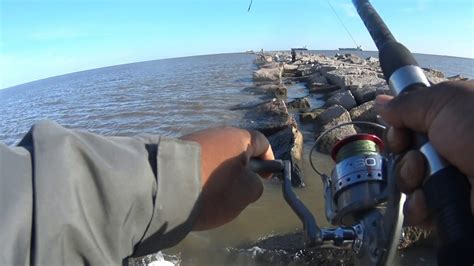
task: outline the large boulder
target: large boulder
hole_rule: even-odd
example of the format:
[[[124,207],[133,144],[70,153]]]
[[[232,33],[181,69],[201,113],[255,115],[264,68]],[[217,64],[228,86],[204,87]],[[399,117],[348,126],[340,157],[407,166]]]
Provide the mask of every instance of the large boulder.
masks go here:
[[[359,105],[372,100],[375,99],[377,87],[373,86],[364,86],[360,87],[358,86],[354,86],[350,88],[350,90],[356,101]]]
[[[347,110],[349,110],[356,106],[357,106],[357,104],[352,93],[348,90],[344,90],[342,91],[337,93],[331,96],[327,101],[327,106],[338,105],[342,106],[343,107]]]
[[[284,101],[279,99],[273,99],[273,100],[257,105],[247,111],[243,118],[242,122],[241,127],[260,131],[266,135],[270,135],[286,127],[291,126],[296,126],[296,123],[294,119],[289,113]]]
[[[360,86],[358,87],[375,85],[376,86],[384,84],[385,80],[379,77],[377,72],[365,69],[358,67],[341,67],[335,70],[326,72],[322,72],[327,79],[332,84],[338,85],[339,87],[344,88],[351,86]]]
[[[318,137],[321,132],[323,132],[340,124],[352,121],[349,112],[341,106],[336,105],[329,108],[324,112],[319,115],[318,119],[322,125],[322,131],[315,136]],[[353,125],[348,125],[334,130],[324,136],[320,141],[318,146],[318,150],[323,153],[330,154],[334,145],[339,141],[348,136],[353,135],[357,133]]]
[[[287,104],[287,107],[290,109],[306,110],[310,108],[310,105],[308,99],[305,97],[301,98],[299,98],[292,101]]]
[[[313,74],[314,73],[319,69],[312,64],[300,64],[296,72],[296,75],[299,77],[301,77]]]
[[[377,122],[377,113],[375,110],[375,101],[373,100],[353,108],[350,110],[350,114],[352,121],[360,121]]]
[[[279,68],[263,68],[256,70],[253,74],[253,78],[254,82],[260,83],[265,82],[280,83],[281,79],[282,69],[278,67]]]
[[[328,82],[326,78],[321,73],[317,72],[310,75],[306,78],[308,83],[314,83],[323,84],[327,84]]]

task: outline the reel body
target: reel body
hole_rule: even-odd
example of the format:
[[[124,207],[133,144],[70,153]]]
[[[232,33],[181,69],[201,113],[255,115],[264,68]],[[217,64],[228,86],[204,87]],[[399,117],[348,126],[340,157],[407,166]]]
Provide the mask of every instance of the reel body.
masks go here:
[[[336,164],[332,171],[331,175],[324,174],[316,168],[312,159],[315,150],[319,142],[326,134],[340,127],[358,124],[385,129],[382,125],[359,121],[340,124],[323,132],[318,138],[310,153],[310,163],[313,168],[321,177],[324,184],[324,192],[326,217],[336,228],[319,228],[315,218],[295,194],[291,185],[291,162],[278,160],[272,161],[250,161],[250,167],[255,171],[260,171],[279,173],[284,174],[282,189],[285,200],[303,223],[305,246],[309,248],[314,247],[333,247],[353,250],[356,254],[358,259],[355,263],[359,265],[382,265],[389,264],[393,259],[401,233],[403,218],[402,207],[405,198],[398,190],[395,184],[394,169],[394,159],[388,154],[383,152],[383,141],[375,135],[367,134],[358,134],[350,136],[338,142],[333,148],[332,157]]]
[[[383,141],[375,135],[367,134],[357,134],[348,137],[338,142],[334,147],[332,153],[332,157],[336,164],[328,181],[324,184],[331,187],[324,190],[331,192],[327,199],[331,204],[327,205],[326,212],[327,219],[334,225],[339,225],[350,226],[360,219],[362,214],[367,210],[374,207],[384,199],[382,196],[386,186],[387,180],[387,159],[382,155],[383,147]]]

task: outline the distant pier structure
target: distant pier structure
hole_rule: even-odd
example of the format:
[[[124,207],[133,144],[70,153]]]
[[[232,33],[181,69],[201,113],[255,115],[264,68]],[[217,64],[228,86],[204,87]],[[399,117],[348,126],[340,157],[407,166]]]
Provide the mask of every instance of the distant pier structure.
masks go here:
[[[308,49],[305,47],[301,48],[291,48],[292,62],[295,62],[296,60],[296,56],[297,52],[307,51]]]

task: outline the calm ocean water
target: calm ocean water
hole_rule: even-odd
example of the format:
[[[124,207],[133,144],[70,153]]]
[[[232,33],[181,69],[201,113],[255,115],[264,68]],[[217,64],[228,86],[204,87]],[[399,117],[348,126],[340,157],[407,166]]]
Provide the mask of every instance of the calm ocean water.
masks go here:
[[[254,100],[251,96],[241,91],[245,87],[252,85],[251,75],[255,67],[252,63],[254,56],[247,54],[221,54],[151,61],[96,69],[50,78],[21,85],[0,91],[0,141],[9,144],[17,143],[34,122],[43,119],[52,119],[67,127],[86,129],[97,133],[109,135],[131,135],[145,132],[173,136],[177,136],[210,126],[221,125],[236,125],[242,114],[240,111],[229,111],[230,107],[244,101]],[[474,59],[426,55],[416,55],[421,65],[441,70],[449,76],[459,74],[474,79]],[[376,56],[376,52],[355,52],[363,57]],[[338,51],[316,51],[331,56]]]
[[[196,130],[219,125],[238,125],[243,115],[242,111],[228,111],[231,107],[240,103],[255,100],[255,96],[243,91],[244,88],[252,85],[252,73],[256,68],[252,63],[255,56],[247,54],[221,54],[152,61],[109,67],[70,74],[29,83],[0,91],[0,142],[12,145],[17,143],[35,121],[43,119],[52,119],[67,127],[84,129],[107,135],[132,135],[142,133],[161,134],[171,136],[179,136]],[[293,232],[302,226],[283,200],[279,184],[267,183],[262,198],[242,213],[240,217],[231,223],[212,231],[192,233],[178,246],[165,252],[169,254],[176,254],[185,265],[201,265],[214,264],[219,265],[231,263],[223,248],[249,243],[270,235]],[[420,65],[441,70],[448,76],[460,74],[466,77],[474,78],[474,59],[426,55],[416,55]],[[309,204],[310,209],[323,221],[324,211],[320,180],[312,177],[308,162],[303,162],[303,170],[306,176],[305,182],[307,187],[299,192],[299,196]],[[251,255],[239,258],[239,263],[250,265],[257,264]],[[355,52],[363,57],[376,56],[376,52]],[[331,56],[338,51],[317,51]]]

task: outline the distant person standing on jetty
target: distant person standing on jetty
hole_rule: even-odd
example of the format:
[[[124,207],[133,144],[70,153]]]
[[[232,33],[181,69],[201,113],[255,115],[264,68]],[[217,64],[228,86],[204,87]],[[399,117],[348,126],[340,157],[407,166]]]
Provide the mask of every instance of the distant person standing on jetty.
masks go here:
[[[263,187],[260,177],[248,168],[250,158],[273,160],[274,156],[267,139],[259,132],[228,127],[208,129],[175,139],[151,135],[142,135],[134,137],[105,137],[83,131],[66,129],[53,122],[46,121],[35,124],[15,148],[0,144],[0,237],[2,244],[0,255],[0,265],[42,264],[46,265],[83,264],[105,265],[120,264],[127,257],[145,255],[177,244],[192,230],[205,230],[214,228],[233,220],[247,206],[262,195]],[[474,115],[474,82],[448,82],[400,96],[393,100],[386,96],[377,97],[376,107],[383,118],[393,126],[388,132],[388,144],[397,154],[406,151],[410,143],[408,129],[427,133],[434,147],[450,162],[468,176],[474,177]],[[422,224],[429,222],[421,187],[423,180],[423,158],[418,151],[409,151],[402,159],[397,171],[400,188],[409,195],[405,210],[409,224]]]

